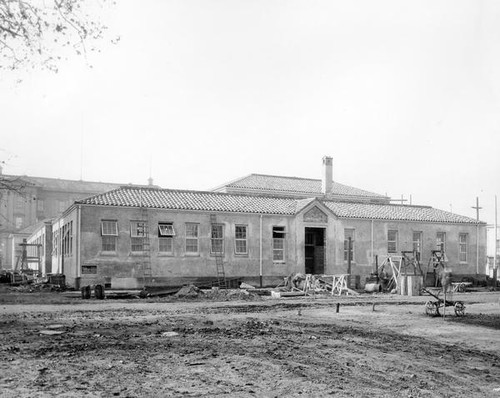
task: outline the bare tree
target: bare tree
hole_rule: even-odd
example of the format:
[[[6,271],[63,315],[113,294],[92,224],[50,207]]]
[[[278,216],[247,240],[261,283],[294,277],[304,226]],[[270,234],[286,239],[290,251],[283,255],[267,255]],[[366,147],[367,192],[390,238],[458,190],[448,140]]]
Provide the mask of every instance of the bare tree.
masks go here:
[[[57,71],[59,61],[65,57],[65,48],[73,49],[77,54],[85,56],[90,51],[96,51],[95,41],[102,38],[106,28],[100,20],[100,12],[105,3],[111,3],[113,0],[51,0],[0,0],[0,68],[14,69],[28,66],[34,68],[39,67]]]

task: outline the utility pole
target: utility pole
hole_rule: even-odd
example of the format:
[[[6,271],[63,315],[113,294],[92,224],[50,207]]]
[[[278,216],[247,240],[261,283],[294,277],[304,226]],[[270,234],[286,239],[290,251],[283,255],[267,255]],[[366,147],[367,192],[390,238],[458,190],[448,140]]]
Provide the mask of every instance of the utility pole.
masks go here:
[[[477,217],[476,218],[478,223],[479,223],[479,219],[480,215],[479,210],[483,208],[479,206],[479,199],[480,198],[476,197],[476,206],[471,207],[476,210]]]
[[[479,199],[480,198],[476,197],[476,206],[471,207],[476,210],[476,221],[477,219],[476,228],[476,275],[480,274],[479,273],[479,219],[480,215],[479,211],[483,208],[479,206]]]
[[[498,254],[498,231],[497,210],[497,197],[495,194],[495,222],[494,226],[495,230],[494,236],[495,240],[494,248],[495,246],[494,253],[494,263],[493,272],[494,286],[496,290],[498,278],[498,262],[497,258]]]

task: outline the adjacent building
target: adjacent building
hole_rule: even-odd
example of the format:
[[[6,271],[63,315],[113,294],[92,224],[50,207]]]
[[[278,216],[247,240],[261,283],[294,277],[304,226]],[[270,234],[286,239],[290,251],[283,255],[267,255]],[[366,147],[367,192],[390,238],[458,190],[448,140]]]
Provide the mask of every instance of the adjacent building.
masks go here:
[[[11,269],[15,268],[17,260],[20,254],[19,243],[30,235],[32,228],[41,221],[58,217],[72,204],[77,200],[120,187],[120,184],[49,178],[9,175],[3,174],[0,166],[0,207],[0,269]],[[16,190],[4,189],[3,183],[9,186],[13,186],[20,188]]]

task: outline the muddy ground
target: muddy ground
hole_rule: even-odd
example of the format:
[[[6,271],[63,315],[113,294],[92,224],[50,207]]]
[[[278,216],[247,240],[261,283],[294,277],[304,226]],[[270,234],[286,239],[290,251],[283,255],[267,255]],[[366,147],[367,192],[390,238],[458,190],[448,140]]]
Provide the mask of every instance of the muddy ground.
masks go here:
[[[5,397],[318,397],[333,395],[339,397],[500,397],[500,292],[455,294],[453,299],[465,301],[467,316],[459,318],[450,312],[446,318],[425,316],[423,310],[426,297],[406,297],[386,295],[364,295],[356,297],[272,298],[238,294],[188,299],[82,300],[78,298],[69,299],[56,292],[15,293],[2,288],[0,292],[0,396]]]

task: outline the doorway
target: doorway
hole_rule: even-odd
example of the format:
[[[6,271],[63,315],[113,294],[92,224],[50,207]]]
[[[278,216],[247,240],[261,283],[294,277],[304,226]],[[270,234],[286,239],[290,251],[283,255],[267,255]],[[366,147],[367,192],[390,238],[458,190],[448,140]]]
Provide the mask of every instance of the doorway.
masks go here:
[[[305,227],[305,270],[306,274],[324,274],[325,266],[325,228],[313,228]]]

